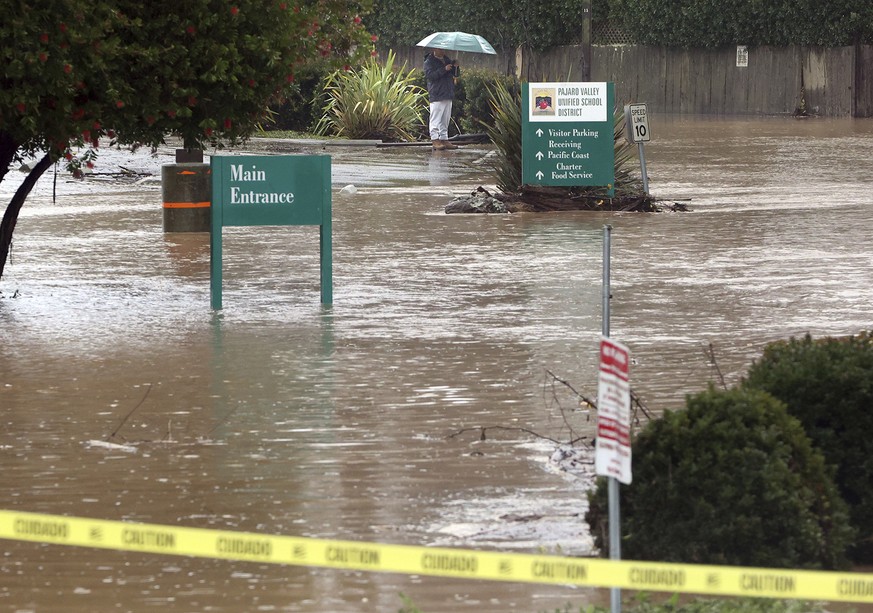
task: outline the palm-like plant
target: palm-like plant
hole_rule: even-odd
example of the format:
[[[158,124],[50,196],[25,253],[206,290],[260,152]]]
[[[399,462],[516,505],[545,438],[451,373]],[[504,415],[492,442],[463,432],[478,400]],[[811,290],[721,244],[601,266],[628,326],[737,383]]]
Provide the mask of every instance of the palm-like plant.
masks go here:
[[[497,177],[496,187],[505,193],[517,193],[522,183],[521,103],[519,94],[513,94],[502,81],[498,81],[493,88],[488,87],[494,122],[492,126],[486,126],[486,132],[498,150],[493,166]]]
[[[323,114],[316,127],[317,134],[331,134],[347,138],[370,138],[391,141],[415,141],[417,129],[423,124],[422,112],[425,107],[425,90],[414,84],[412,70],[407,71],[405,63],[398,71],[394,70],[395,54],[390,52],[384,64],[380,65],[374,57],[363,67],[356,71],[336,71],[329,76],[325,88],[327,99]]]
[[[624,137],[626,120],[622,109],[616,108],[613,115],[614,125],[614,158],[615,192],[616,196],[638,196],[643,194],[642,178],[631,173],[636,167],[636,156],[634,148]],[[587,188],[596,190],[597,188]]]

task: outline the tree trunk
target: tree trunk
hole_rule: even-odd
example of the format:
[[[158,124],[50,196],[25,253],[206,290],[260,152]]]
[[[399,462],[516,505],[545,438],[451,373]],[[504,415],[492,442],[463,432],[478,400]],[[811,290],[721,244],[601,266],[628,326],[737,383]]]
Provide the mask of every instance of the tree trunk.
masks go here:
[[[37,181],[52,164],[52,159],[48,153],[34,166],[12,198],[5,211],[0,227],[0,280],[4,271],[10,248],[14,231],[20,211],[26,199]]]
[[[8,132],[0,130],[0,182],[2,182],[8,171],[18,147]]]

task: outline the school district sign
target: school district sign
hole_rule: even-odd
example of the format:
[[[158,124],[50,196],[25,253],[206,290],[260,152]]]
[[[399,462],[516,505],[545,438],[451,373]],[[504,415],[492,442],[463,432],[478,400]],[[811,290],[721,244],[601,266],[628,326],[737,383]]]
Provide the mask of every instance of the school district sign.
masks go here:
[[[522,183],[561,186],[603,186],[610,190],[614,189],[614,131],[613,122],[614,84],[609,82],[523,83],[522,103]]]

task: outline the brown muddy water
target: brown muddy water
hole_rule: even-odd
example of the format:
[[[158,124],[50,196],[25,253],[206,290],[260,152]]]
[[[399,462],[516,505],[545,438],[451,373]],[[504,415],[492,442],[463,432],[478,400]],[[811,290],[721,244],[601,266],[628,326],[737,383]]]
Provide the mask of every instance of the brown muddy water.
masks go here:
[[[557,445],[526,430],[558,440],[591,433],[594,424],[550,373],[595,396],[597,344],[601,328],[602,227],[612,225],[612,335],[632,350],[631,384],[652,410],[681,407],[684,397],[722,379],[735,384],[767,342],[792,336],[850,334],[873,327],[873,122],[867,120],[654,118],[646,150],[651,190],[658,197],[687,202],[694,212],[658,215],[585,213],[446,216],[442,209],[452,197],[493,182],[485,145],[438,153],[421,148],[338,148],[332,151],[334,195],[334,306],[319,305],[317,228],[228,228],[224,238],[224,310],[210,311],[208,238],[203,234],[164,234],[158,166],[172,158],[105,154],[102,161],[156,174],[135,183],[97,175],[77,183],[60,173],[52,202],[53,176],[44,177],[22,213],[7,274],[0,283],[1,498],[6,509],[176,525],[377,542],[587,555],[595,553],[584,522],[587,471],[568,473],[549,459]],[[532,612],[605,601],[601,590],[313,569],[5,542],[0,567],[0,609],[7,611],[338,612],[397,611],[404,593],[424,611]],[[4,204],[18,178],[0,184]],[[272,152],[298,152],[294,144],[277,143]],[[107,440],[128,446],[110,450],[92,443]],[[349,197],[339,191],[349,183],[359,190]]]

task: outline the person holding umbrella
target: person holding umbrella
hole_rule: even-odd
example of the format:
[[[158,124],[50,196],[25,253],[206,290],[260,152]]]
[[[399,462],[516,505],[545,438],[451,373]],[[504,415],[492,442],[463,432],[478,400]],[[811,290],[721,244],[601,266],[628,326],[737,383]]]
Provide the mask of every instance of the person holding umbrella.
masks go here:
[[[497,55],[495,49],[482,36],[456,31],[454,32],[434,32],[418,42],[416,46],[432,50],[425,54],[424,67],[430,103],[430,113],[429,130],[434,150],[458,149],[448,141],[448,127],[451,116],[454,93],[455,79],[459,74],[458,62],[445,56],[445,50],[450,50]]]
[[[448,141],[448,128],[451,117],[455,88],[454,79],[458,70],[458,62],[449,58],[441,48],[434,48],[425,55],[424,68],[430,104],[429,130],[434,150],[458,149]]]

